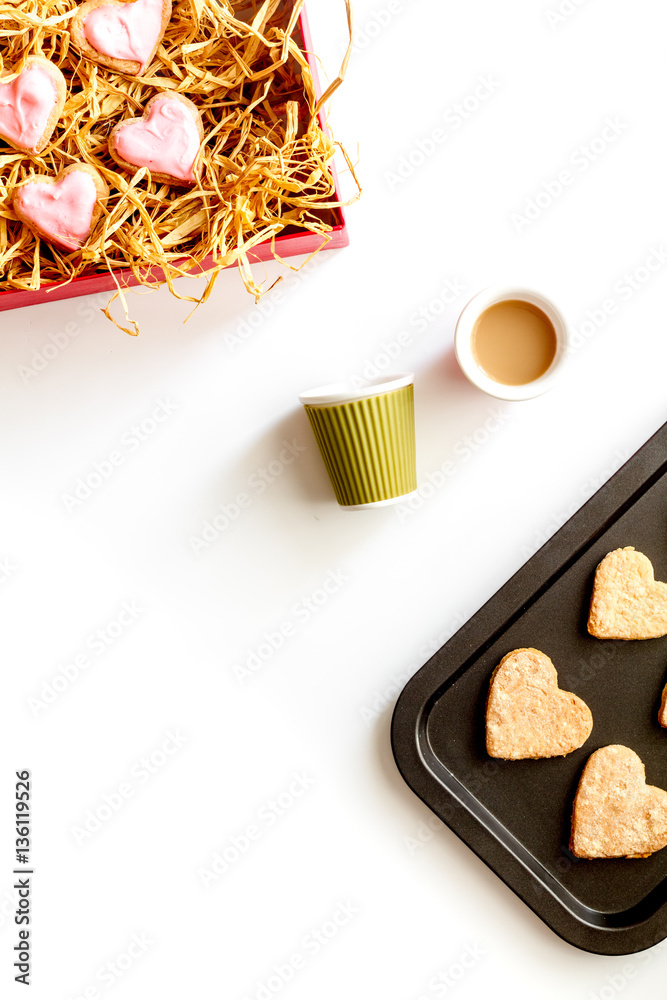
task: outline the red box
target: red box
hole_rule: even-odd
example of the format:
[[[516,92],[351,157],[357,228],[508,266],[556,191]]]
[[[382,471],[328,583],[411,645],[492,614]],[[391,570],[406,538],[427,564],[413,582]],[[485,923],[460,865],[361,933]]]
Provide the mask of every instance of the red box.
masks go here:
[[[116,290],[116,283],[110,273],[97,273],[90,276],[82,275],[67,283],[55,283],[47,285],[35,291],[11,289],[0,291],[0,311],[4,311],[50,301]],[[274,241],[276,252],[282,257],[305,255],[311,254],[322,245],[322,237],[316,233],[298,232],[276,237]],[[316,62],[312,54],[312,40],[305,10],[300,15],[299,22],[304,42],[304,48],[313,78],[317,95],[321,94]],[[326,249],[339,248],[350,244],[343,209],[335,209],[339,221],[332,227]],[[256,246],[248,255],[252,263],[273,259],[270,240]],[[116,276],[121,287],[127,288],[140,283],[131,272],[119,271]],[[204,273],[214,265],[210,256],[203,263],[199,271],[193,270],[189,273],[193,275]],[[143,273],[150,271],[152,279],[162,281],[165,275],[162,269],[153,267]],[[335,185],[336,200],[341,200],[337,176],[332,164],[332,172]],[[325,128],[323,110],[319,115],[321,128]]]

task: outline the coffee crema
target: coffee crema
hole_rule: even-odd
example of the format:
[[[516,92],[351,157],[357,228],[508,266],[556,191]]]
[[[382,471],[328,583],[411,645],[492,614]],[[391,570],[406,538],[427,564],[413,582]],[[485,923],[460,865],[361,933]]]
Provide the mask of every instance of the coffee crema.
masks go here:
[[[475,322],[471,338],[471,347],[475,361],[485,374],[498,383],[513,386],[525,385],[536,380],[546,373],[555,358],[558,343],[555,328],[546,314],[539,308],[526,301],[518,300],[503,300],[492,305],[483,311]]]

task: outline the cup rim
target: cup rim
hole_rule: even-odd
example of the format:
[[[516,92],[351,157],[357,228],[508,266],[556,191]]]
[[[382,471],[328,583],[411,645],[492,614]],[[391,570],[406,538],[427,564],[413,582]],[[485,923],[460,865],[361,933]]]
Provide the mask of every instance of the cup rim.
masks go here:
[[[510,285],[492,285],[475,294],[462,311],[457,322],[455,334],[455,351],[458,363],[468,380],[486,393],[500,399],[514,401],[534,398],[550,390],[561,375],[567,357],[570,340],[570,335],[565,318],[553,301],[541,293],[526,287]],[[508,385],[495,381],[481,369],[474,357],[472,349],[472,334],[474,326],[481,313],[492,305],[509,300],[524,301],[535,306],[545,313],[553,325],[557,340],[556,353],[547,371],[537,379],[523,385]]]
[[[301,393],[298,398],[303,405],[312,406],[323,406],[351,402],[381,395],[407,386],[414,383],[414,373],[401,373],[383,376],[368,381],[358,387],[353,387],[350,380],[345,380],[321,386]]]

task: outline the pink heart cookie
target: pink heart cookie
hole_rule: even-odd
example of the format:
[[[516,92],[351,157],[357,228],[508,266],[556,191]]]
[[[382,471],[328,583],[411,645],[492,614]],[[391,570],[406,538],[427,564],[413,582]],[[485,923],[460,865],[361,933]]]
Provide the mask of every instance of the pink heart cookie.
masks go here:
[[[98,221],[109,194],[108,186],[97,171],[86,164],[73,164],[65,169],[55,178],[44,176],[31,177],[16,188],[13,197],[13,208],[16,216],[28,226],[36,235],[69,251],[78,250],[87,240]]]
[[[142,118],[129,119],[118,124],[112,131],[109,141],[109,153],[121,167],[133,171],[144,166],[149,169],[154,180],[186,186],[194,185],[197,180],[196,163],[204,136],[200,113],[194,103],[181,95],[172,93],[157,93],[147,104]]]
[[[64,76],[58,67],[45,58],[31,55],[26,61],[23,69],[9,82],[0,82],[0,137],[15,148],[33,154],[38,154],[46,147],[61,116],[66,99],[67,85]]]
[[[88,0],[80,5],[70,27],[72,41],[84,56],[116,72],[134,76],[144,73],[156,52],[171,17],[172,9],[172,0]]]

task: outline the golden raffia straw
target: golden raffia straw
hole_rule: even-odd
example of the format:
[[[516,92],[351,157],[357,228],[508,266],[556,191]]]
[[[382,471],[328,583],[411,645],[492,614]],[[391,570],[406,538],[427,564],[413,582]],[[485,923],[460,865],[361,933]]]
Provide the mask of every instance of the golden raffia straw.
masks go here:
[[[274,239],[288,225],[320,235],[325,247],[338,203],[330,171],[337,143],[322,131],[315,112],[342,81],[352,48],[350,0],[346,0],[351,40],[339,76],[317,102],[312,77],[296,27],[303,0],[244,0],[244,8],[227,0],[175,0],[172,18],[152,65],[142,78],[123,77],[82,58],[69,44],[68,24],[77,9],[77,0],[22,0],[0,3],[0,73],[18,72],[27,56],[39,53],[57,63],[70,86],[64,112],[50,145],[37,157],[10,150],[0,157],[0,290],[40,288],[85,274],[131,271],[145,286],[155,286],[158,276],[145,269],[161,270],[173,295],[196,304],[206,301],[222,268],[237,263],[247,288],[258,298],[263,290],[253,281],[248,254],[258,243]],[[132,176],[121,171],[108,153],[108,136],[117,122],[137,116],[157,90],[172,90],[188,96],[201,111],[205,133],[200,182],[188,191],[153,182],[145,167]],[[54,174],[76,161],[88,163],[98,169],[112,190],[104,217],[83,251],[69,255],[39,240],[16,219],[10,204],[15,185],[33,174]],[[194,272],[211,255],[215,264],[206,274],[206,288],[200,297],[178,295],[173,279]],[[103,312],[126,333],[136,334],[139,329],[119,326],[106,308]],[[128,314],[124,294],[117,281],[118,292]],[[355,181],[354,167],[342,149]]]

